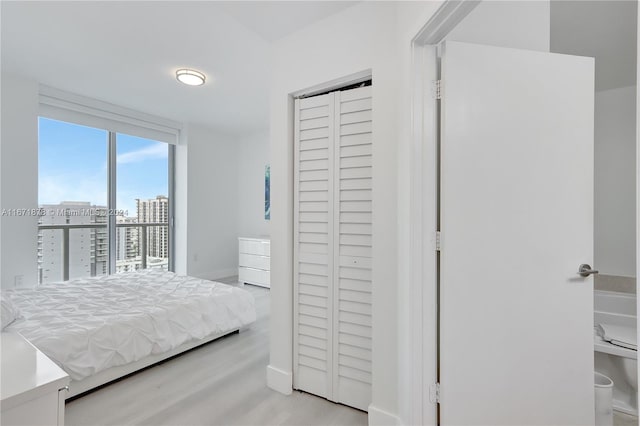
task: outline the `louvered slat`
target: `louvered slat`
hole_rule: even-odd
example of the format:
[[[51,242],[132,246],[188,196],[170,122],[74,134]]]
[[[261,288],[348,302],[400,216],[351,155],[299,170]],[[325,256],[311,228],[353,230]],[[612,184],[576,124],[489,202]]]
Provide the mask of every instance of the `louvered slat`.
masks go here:
[[[372,147],[371,143],[366,143],[366,144],[346,146],[340,148],[340,152],[341,158],[353,157],[360,156],[371,156],[372,152]]]
[[[341,234],[339,240],[341,245],[347,245],[360,246],[371,247],[371,235],[357,235]]]
[[[312,368],[322,371],[326,371],[327,366],[325,361],[316,358],[308,357],[304,355],[300,354],[299,357],[299,361],[300,365],[301,365]]]
[[[362,371],[369,372],[371,371],[371,362],[369,361],[354,357],[351,357],[347,355],[339,355],[339,365],[354,368]]]
[[[365,201],[359,200],[361,201],[343,201],[341,204],[341,212],[361,212],[366,213],[371,212],[372,208],[372,201]],[[348,180],[344,180],[340,183],[348,182]]]
[[[324,254],[328,254],[328,246],[327,244],[317,243],[306,243],[300,242],[298,245],[299,249],[308,252],[313,253]]]
[[[341,158],[341,169],[367,167],[371,167],[372,161],[372,155],[364,155],[362,156],[347,157]]]
[[[358,302],[372,304],[372,299],[370,289],[363,291],[361,290],[359,291],[347,289],[340,289],[340,294],[341,300]]]
[[[341,179],[366,178],[372,178],[372,167],[360,167],[358,168],[353,168],[349,169],[341,170]]]
[[[303,141],[300,141],[300,146],[299,148],[300,152],[311,150],[320,149],[324,149],[322,148],[328,149],[329,145],[329,138],[323,138],[321,139],[315,139]]]
[[[300,335],[303,335],[325,340],[327,336],[327,329],[318,327],[311,326],[300,324],[299,331]]]
[[[341,345],[338,353],[343,354],[357,358],[365,360],[371,361],[372,357],[371,356],[371,352],[369,349],[365,349],[353,346],[346,344]]]
[[[340,283],[341,281],[341,289],[363,292],[371,294],[371,281],[356,280],[352,279],[341,278]]]
[[[343,147],[355,145],[371,144],[372,138],[370,133],[362,133],[358,134],[350,135],[345,135],[341,136],[340,145],[338,146]]]
[[[358,246],[343,244],[341,247],[341,252],[345,255],[352,256],[365,257],[372,258],[372,248],[369,246]]]
[[[318,286],[328,286],[328,276],[311,275],[302,273],[298,273],[298,280],[300,284],[304,284]]]
[[[300,152],[300,161],[314,160],[319,159],[328,159],[328,148],[321,148],[319,149],[313,149]]]
[[[360,348],[364,350],[372,350],[372,343],[370,338],[344,333],[339,333],[339,342],[347,346]]]
[[[340,322],[339,329],[340,332],[348,334],[357,335],[370,338],[372,337],[371,327],[363,326],[344,322]]]
[[[300,315],[299,316],[299,320],[300,324],[308,325],[314,327],[327,329],[327,325],[328,325],[327,319],[320,318],[309,316],[307,316],[302,314]]]
[[[371,110],[372,103],[370,98],[363,99],[350,101],[344,101],[341,110],[342,113],[347,113],[359,111]]]
[[[328,105],[320,105],[320,106],[302,109],[300,111],[300,120],[304,120],[316,118],[321,117],[329,117],[329,110]]]
[[[300,130],[302,131],[312,129],[323,129],[328,127],[329,118],[325,116],[326,117],[321,117],[304,119],[300,121]]]
[[[325,308],[327,307],[327,297],[309,295],[307,294],[299,294],[298,300],[300,304],[304,304],[309,306]],[[363,313],[358,311],[357,307],[348,307],[350,312],[354,312]]]
[[[310,171],[299,171],[298,176],[298,182],[313,181],[322,181],[327,182],[329,178],[327,170],[314,170]]]
[[[307,233],[299,232],[298,235],[298,239],[300,243],[312,243],[323,244],[328,245],[328,235],[324,234],[311,233]]]
[[[328,291],[326,286],[317,285],[305,284],[301,282],[299,285],[299,295],[306,295],[317,296],[325,298],[328,296]]]
[[[299,197],[300,201],[328,201],[329,197],[329,183],[325,180],[314,180],[312,181],[304,181],[299,183],[299,190],[300,192]],[[310,192],[321,192],[321,194],[310,194]]]
[[[299,347],[299,353],[306,356],[326,361],[326,351],[312,347],[303,345],[301,344]]]

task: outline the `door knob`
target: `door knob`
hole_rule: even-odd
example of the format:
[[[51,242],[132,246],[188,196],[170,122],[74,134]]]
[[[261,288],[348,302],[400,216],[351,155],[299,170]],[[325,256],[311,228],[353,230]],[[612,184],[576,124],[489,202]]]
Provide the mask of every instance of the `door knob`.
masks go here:
[[[597,274],[600,272],[597,270],[593,270],[589,264],[580,264],[579,268],[577,273],[581,276],[583,277],[587,277],[592,274]]]

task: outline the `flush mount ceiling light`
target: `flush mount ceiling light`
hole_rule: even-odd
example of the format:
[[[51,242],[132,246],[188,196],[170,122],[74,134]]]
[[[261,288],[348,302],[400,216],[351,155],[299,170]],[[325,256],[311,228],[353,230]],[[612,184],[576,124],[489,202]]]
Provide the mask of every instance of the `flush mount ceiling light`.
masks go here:
[[[177,80],[185,84],[193,86],[197,86],[205,84],[206,76],[202,73],[193,69],[189,69],[183,68],[185,69],[180,69],[176,71],[176,76]]]

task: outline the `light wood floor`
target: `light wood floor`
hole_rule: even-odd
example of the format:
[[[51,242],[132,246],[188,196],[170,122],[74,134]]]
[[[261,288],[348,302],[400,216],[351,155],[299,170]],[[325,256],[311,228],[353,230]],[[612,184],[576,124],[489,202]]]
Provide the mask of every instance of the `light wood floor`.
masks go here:
[[[638,426],[638,417],[636,416],[628,415],[620,412],[614,411],[613,416],[613,426]]]
[[[269,358],[269,290],[249,285],[245,287],[255,296],[258,319],[248,330],[228,336],[117,382],[66,404],[66,425],[305,425],[367,425],[367,414],[348,407],[332,403],[322,398],[296,391],[290,396],[285,396],[267,388],[265,376]],[[230,283],[235,280],[224,280]]]

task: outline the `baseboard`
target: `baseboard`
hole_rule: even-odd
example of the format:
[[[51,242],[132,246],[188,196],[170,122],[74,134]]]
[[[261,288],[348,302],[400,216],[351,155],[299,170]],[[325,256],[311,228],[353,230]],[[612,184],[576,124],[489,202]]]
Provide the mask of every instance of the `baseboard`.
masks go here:
[[[223,269],[212,271],[206,275],[212,277],[211,280],[215,281],[215,280],[219,279],[226,278],[239,275],[238,274],[238,269],[236,268],[230,268],[226,269]]]
[[[292,394],[292,373],[284,371],[269,365],[267,368],[267,386],[272,389],[285,395],[289,395]]]
[[[371,403],[368,408],[368,422],[369,426],[394,426],[401,425],[401,422],[398,416],[392,413],[383,410],[376,407]]]

